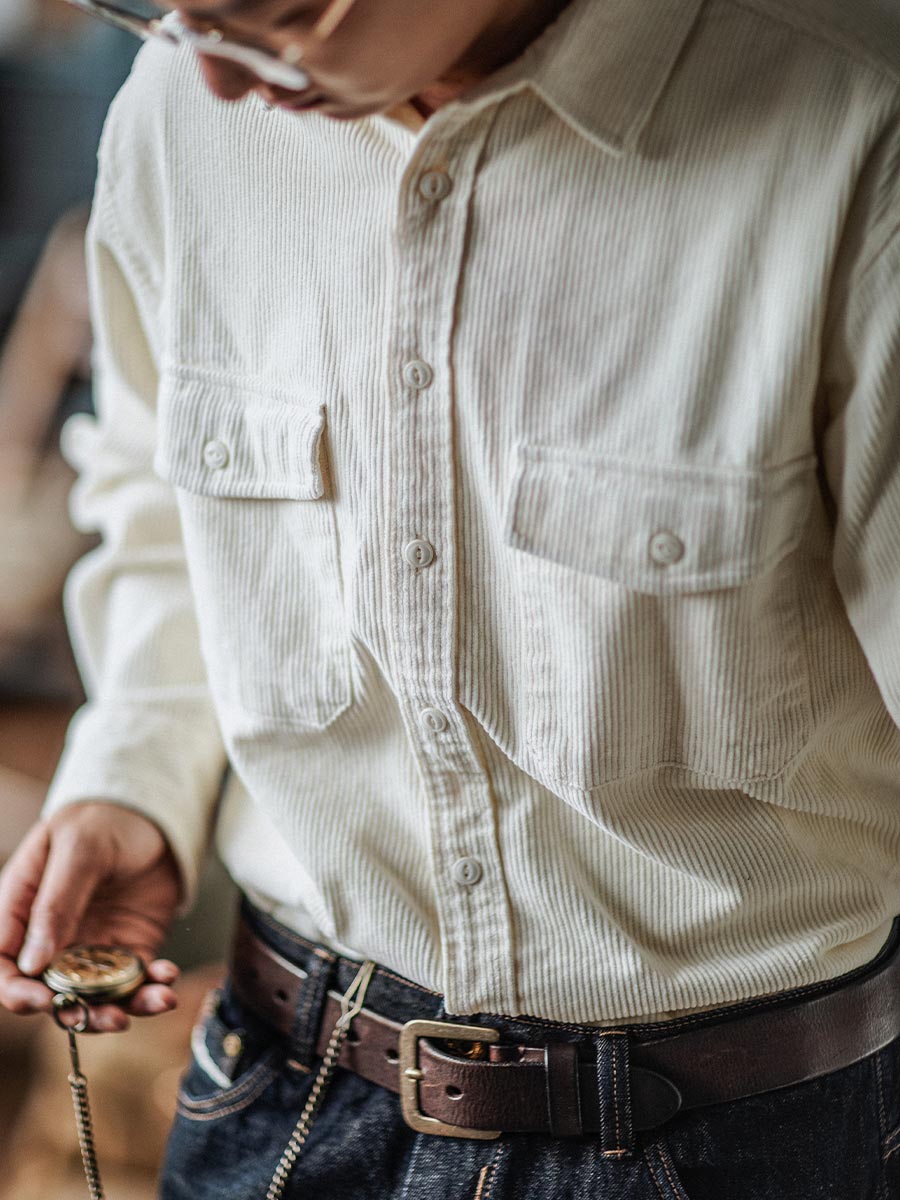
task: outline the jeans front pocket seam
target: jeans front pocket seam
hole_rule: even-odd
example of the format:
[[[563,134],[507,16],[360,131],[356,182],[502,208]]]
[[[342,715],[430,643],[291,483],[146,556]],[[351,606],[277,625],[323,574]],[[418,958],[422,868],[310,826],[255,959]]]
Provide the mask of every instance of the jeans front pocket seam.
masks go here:
[[[661,1200],[690,1200],[678,1178],[676,1168],[663,1144],[647,1147],[644,1158],[654,1184]],[[659,1173],[660,1166],[668,1185],[662,1179]]]
[[[270,1057],[258,1064],[233,1088],[213,1096],[196,1099],[188,1095],[183,1089],[179,1089],[177,1100],[177,1111],[187,1119],[198,1121],[209,1121],[240,1111],[254,1101],[269,1085],[278,1073],[278,1067],[272,1061]]]
[[[897,1127],[889,1134],[884,1139],[882,1143],[882,1159],[885,1163],[896,1151],[900,1150],[900,1127]]]
[[[502,1158],[509,1149],[509,1142],[498,1142],[490,1161],[484,1166],[479,1174],[477,1189],[473,1200],[490,1200],[499,1165]]]

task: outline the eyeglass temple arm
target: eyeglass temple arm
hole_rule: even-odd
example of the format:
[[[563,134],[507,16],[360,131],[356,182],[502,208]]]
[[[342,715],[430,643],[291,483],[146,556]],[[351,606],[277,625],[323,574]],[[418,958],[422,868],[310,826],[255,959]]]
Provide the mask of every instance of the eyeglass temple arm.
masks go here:
[[[165,28],[159,20],[145,20],[131,16],[100,0],[65,0],[71,5],[90,15],[99,17],[111,24],[145,40],[152,36],[161,36],[173,41],[177,41]]]
[[[323,41],[331,35],[357,1],[355,0],[333,0],[314,27],[312,33],[316,40]]]

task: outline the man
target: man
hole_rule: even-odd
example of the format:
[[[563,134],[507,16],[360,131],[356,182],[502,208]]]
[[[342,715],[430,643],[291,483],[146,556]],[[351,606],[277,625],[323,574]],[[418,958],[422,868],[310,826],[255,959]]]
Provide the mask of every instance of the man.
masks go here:
[[[824,0],[623,0],[310,3],[198,4],[164,26],[188,48],[145,50],[107,125],[90,242],[101,383],[98,423],[69,428],[79,522],[104,530],[104,546],[75,571],[69,610],[93,700],[77,719],[42,822],[4,875],[1,999],[20,1012],[46,1009],[50,994],[34,977],[66,942],[124,942],[152,961],[176,905],[188,903],[209,824],[247,899],[230,981],[199,1026],[164,1175],[163,1196],[584,1197],[754,1200],[883,1197],[900,1191],[900,1057],[895,916],[900,909],[900,652],[895,601],[900,570],[897,383],[900,378],[900,25],[892,6]],[[159,960],[127,1009],[96,1007],[97,1031],[173,1005],[174,967]]]

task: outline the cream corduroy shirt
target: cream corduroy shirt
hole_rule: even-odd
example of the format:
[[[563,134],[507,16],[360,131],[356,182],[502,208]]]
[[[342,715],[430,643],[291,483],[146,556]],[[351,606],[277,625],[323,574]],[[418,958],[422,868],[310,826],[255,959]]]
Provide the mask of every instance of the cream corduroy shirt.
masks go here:
[[[98,416],[69,423],[66,448],[83,473],[73,501],[78,524],[105,537],[72,576],[67,605],[91,700],[75,719],[48,810],[99,795],[137,808],[166,831],[191,889],[211,824],[235,880],[277,917],[444,993],[450,1013],[495,1012],[599,1023],[705,1007],[833,977],[874,957],[900,904],[900,24],[881,0],[575,0],[522,57],[416,128],[387,116],[351,123],[264,109],[256,97],[226,106],[206,92],[190,55],[145,48],[107,123],[90,243],[97,334]]]

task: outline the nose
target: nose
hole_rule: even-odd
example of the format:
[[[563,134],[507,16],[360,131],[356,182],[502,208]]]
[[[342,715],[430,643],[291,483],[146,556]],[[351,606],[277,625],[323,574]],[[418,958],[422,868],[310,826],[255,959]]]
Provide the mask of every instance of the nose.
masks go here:
[[[200,55],[200,62],[203,75],[210,90],[221,99],[231,101],[238,100],[257,87],[259,82],[253,74],[237,64],[208,56]]]

